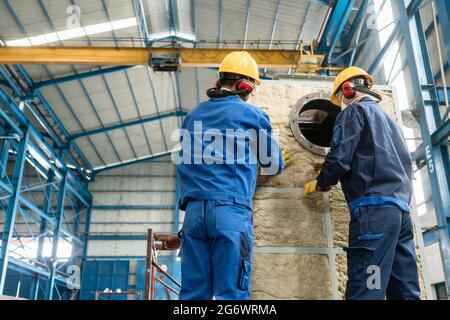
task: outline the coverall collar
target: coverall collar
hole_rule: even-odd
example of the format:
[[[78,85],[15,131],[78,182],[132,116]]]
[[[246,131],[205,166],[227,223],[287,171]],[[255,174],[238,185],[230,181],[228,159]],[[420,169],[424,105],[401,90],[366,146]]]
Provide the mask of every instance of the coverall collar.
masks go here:
[[[245,102],[239,97],[234,95],[230,95],[230,96],[215,98],[210,98],[210,101],[215,102],[230,101],[236,101]]]
[[[375,101],[371,96],[367,95],[363,96],[358,102],[375,102]]]

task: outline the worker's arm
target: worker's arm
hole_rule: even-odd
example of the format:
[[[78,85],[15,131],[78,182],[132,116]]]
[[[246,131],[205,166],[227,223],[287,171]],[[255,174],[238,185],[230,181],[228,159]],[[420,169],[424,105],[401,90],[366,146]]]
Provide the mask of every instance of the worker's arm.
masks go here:
[[[317,185],[318,189],[326,189],[337,184],[340,178],[344,176],[347,172],[351,170],[351,163],[356,149],[359,143],[364,127],[364,117],[363,110],[356,105],[352,105],[339,114],[336,120],[331,147],[331,149],[327,156],[317,179]]]
[[[273,132],[270,120],[268,114],[263,112],[259,119],[258,146],[258,160],[263,170],[263,175],[275,175],[280,173],[284,170],[285,164],[283,160],[283,154],[281,150],[278,142],[273,135]],[[285,153],[287,155],[286,150]]]

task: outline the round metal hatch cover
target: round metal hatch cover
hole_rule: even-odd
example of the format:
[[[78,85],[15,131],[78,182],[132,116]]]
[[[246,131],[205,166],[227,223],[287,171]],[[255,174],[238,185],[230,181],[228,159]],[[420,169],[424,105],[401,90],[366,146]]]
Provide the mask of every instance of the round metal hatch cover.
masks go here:
[[[331,95],[327,93],[317,92],[302,97],[295,105],[290,114],[290,127],[295,137],[303,148],[311,152],[321,156],[325,156],[329,152],[335,120],[341,109],[333,105],[330,101]]]

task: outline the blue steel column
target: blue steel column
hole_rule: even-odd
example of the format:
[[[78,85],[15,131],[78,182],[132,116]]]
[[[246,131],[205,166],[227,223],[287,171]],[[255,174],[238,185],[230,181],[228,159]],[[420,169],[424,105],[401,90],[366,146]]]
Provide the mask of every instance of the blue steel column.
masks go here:
[[[339,40],[340,40],[346,24],[347,23],[356,1],[354,0],[343,0],[337,2],[335,6],[331,15],[330,20],[327,25],[326,29],[319,44],[317,52],[322,53],[326,53],[327,55],[325,63],[327,64],[332,62],[333,52],[336,47]]]
[[[421,133],[426,152],[426,159],[438,224],[438,232],[440,246],[443,257],[444,272],[446,278],[447,294],[450,294],[449,288],[450,278],[450,247],[447,217],[450,211],[450,198],[449,187],[444,162],[446,157],[444,153],[446,149],[439,145],[434,145],[431,138],[432,131],[430,130],[441,120],[436,118],[435,112],[428,112],[424,99],[423,85],[427,87],[435,81],[427,75],[419,72],[418,65],[423,64],[426,68],[430,62],[428,53],[426,49],[426,43],[421,42],[417,43],[418,39],[412,31],[423,33],[423,27],[421,31],[417,27],[420,23],[420,13],[416,13],[415,17],[416,27],[414,30],[408,16],[404,1],[401,1],[393,1],[400,15],[400,21],[401,31],[404,36],[406,48],[408,65],[410,72],[412,83],[417,92],[416,99],[419,109]],[[415,50],[415,44],[419,45],[420,53]],[[422,84],[421,79],[428,83]],[[412,42],[416,39],[416,43]]]
[[[8,201],[2,237],[2,242],[0,260],[0,295],[3,294],[6,278],[9,256],[8,252],[14,230],[14,226],[16,217],[17,210],[19,203],[20,190],[22,185],[22,181],[23,177],[28,144],[30,136],[28,128],[24,136],[20,142],[13,174],[11,181],[12,185],[12,194]]]
[[[78,236],[79,236],[79,220],[81,217],[81,215],[78,215],[81,209],[80,206],[79,202],[77,200],[77,204],[75,212],[75,216],[73,220],[74,226],[73,233]],[[71,257],[70,260],[70,264],[72,264],[73,265],[76,258],[80,256],[82,256],[82,252],[79,248],[80,244],[73,244]]]
[[[86,259],[88,252],[88,246],[90,227],[91,221],[92,205],[93,207],[92,199],[87,209],[86,214],[84,228],[84,234],[82,238],[84,247],[83,246],[83,251],[81,259],[80,269],[81,275],[80,273],[81,279],[83,276],[82,271],[84,262],[88,259]],[[81,286],[81,281],[80,284],[80,289],[82,289]]]
[[[3,179],[6,175],[7,164],[9,155],[10,142],[9,139],[3,139],[2,142],[0,150],[0,167],[1,165],[0,172],[0,179]]]
[[[43,250],[45,239],[44,235],[47,231],[47,219],[41,218],[37,254],[37,260],[42,263],[46,263],[43,260]],[[45,196],[44,209],[46,214],[50,216],[51,214],[52,203],[51,198],[52,200],[53,185],[49,184],[45,190]],[[41,276],[38,274],[36,274],[34,291],[35,290],[34,296],[34,300],[38,299],[40,284]],[[47,182],[52,183],[54,179],[54,171],[50,170],[48,174]]]
[[[83,252],[83,257],[84,259],[87,255],[88,251],[88,244],[90,228],[91,220],[91,216],[92,208],[93,204],[91,199],[91,203],[90,203],[88,208],[87,209],[85,221],[84,232],[83,241],[84,245]]]
[[[55,228],[53,232],[52,247],[52,251],[50,259],[50,276],[47,282],[46,288],[45,299],[47,300],[51,300],[53,295],[53,291],[56,273],[57,257],[58,244],[61,237],[61,229],[62,223],[64,219],[64,206],[67,187],[67,179],[66,174],[64,174],[61,183],[58,195],[57,214],[56,218],[57,222]]]

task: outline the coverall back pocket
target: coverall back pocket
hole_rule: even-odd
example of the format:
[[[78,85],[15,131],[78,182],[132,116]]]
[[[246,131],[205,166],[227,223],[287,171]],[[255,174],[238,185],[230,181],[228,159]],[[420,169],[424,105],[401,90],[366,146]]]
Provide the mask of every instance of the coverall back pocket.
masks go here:
[[[186,233],[189,229],[198,228],[202,221],[203,217],[204,205],[204,201],[198,200],[192,200],[188,202],[186,210],[183,224],[182,228]]]
[[[245,207],[241,206],[237,206],[233,204],[229,204],[226,202],[221,201],[221,202],[216,201],[215,211],[216,215],[216,228],[219,230],[226,230],[239,232],[243,232],[248,224],[251,223],[252,211]]]

